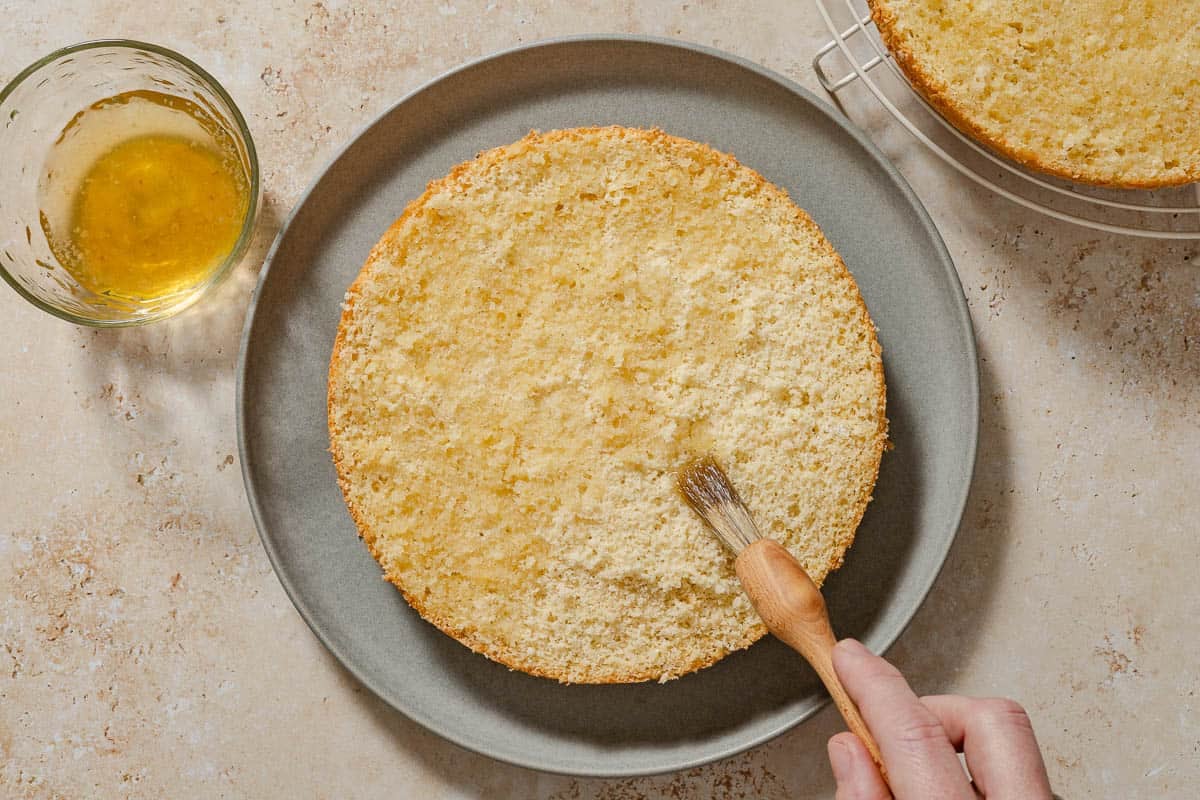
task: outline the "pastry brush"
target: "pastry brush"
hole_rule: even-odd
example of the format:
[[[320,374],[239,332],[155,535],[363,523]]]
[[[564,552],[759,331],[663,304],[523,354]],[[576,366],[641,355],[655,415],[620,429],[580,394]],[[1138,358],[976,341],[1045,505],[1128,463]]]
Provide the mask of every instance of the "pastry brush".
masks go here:
[[[823,596],[795,557],[776,541],[762,536],[739,495],[721,468],[713,458],[707,456],[687,464],[677,475],[678,486],[685,500],[717,536],[736,556],[735,569],[745,591],[769,631],[805,658],[821,679],[849,728],[864,744],[886,781],[887,776],[877,744],[833,668],[831,651],[836,643]]]

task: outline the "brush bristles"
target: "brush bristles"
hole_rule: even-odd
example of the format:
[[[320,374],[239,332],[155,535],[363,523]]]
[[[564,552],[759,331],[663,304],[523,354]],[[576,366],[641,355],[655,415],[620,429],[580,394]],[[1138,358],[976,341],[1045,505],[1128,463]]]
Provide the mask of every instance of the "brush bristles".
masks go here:
[[[677,476],[677,482],[682,495],[689,505],[728,548],[737,554],[761,536],[745,505],[721,468],[711,456],[705,456],[690,463],[680,470]]]

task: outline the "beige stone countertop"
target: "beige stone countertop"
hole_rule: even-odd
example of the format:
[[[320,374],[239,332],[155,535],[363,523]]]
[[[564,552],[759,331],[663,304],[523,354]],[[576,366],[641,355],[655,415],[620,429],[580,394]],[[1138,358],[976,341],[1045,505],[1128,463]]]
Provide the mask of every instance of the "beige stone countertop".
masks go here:
[[[351,678],[314,638],[283,592],[259,542],[245,498],[235,445],[234,374],[242,322],[262,255],[302,190],[350,135],[410,89],[467,59],[522,43],[570,33],[623,32],[675,37],[732,51],[818,90],[809,60],[827,35],[810,0],[759,2],[344,2],[155,3],[138,0],[56,3],[6,1],[0,4],[0,82],[54,48],[88,38],[120,36],[162,43],[197,60],[225,84],[247,117],[263,162],[265,212],[255,247],[217,296],[167,324],[105,332],[71,326],[37,311],[5,287],[0,293],[0,471],[0,796],[6,798],[195,797],[595,799],[832,798],[825,742],[841,725],[831,708],[766,746],[733,759],[680,774],[630,780],[576,780],[503,765],[448,744],[392,711]],[[1200,527],[1196,520],[1200,465],[1200,243],[1165,243],[1106,235],[1055,222],[977,189],[883,120],[869,129],[925,200],[957,263],[976,325],[982,370],[981,449],[969,507],[946,568],[914,622],[889,654],[920,691],[1013,696],[1030,710],[1057,791],[1066,798],[1195,798],[1200,790]]]

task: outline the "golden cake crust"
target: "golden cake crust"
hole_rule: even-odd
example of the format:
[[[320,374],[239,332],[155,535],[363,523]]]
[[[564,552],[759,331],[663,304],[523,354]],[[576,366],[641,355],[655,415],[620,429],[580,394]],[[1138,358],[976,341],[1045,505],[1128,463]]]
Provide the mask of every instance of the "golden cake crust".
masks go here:
[[[845,524],[819,560],[805,564],[819,585],[827,573],[840,565],[870,498],[886,441],[885,391],[880,350],[867,310],[844,264],[810,218],[791,202],[786,193],[731,157],[706,146],[661,132],[612,126],[533,133],[513,144],[484,152],[475,159],[456,166],[446,177],[432,182],[385,233],[347,293],[330,363],[328,401],[331,452],[347,507],[362,539],[384,570],[384,574],[421,616],[471,649],[513,669],[570,683],[616,683],[669,679],[711,665],[733,651],[749,646],[765,634],[765,629],[737,592],[739,619],[749,620],[720,642],[688,651],[687,636],[680,636],[678,657],[646,662],[633,658],[627,663],[590,663],[587,646],[578,647],[570,658],[551,658],[480,627],[456,610],[430,600],[429,585],[422,590],[413,584],[412,574],[395,567],[394,532],[384,532],[363,496],[364,470],[354,463],[347,409],[355,405],[354,380],[347,374],[359,360],[373,357],[364,345],[364,320],[381,313],[377,297],[365,300],[387,277],[412,266],[396,262],[426,214],[439,215],[438,204],[470,195],[493,174],[539,150],[549,152],[558,146],[589,148],[607,143],[681,155],[744,182],[754,201],[784,209],[797,229],[812,237],[820,257],[831,265],[833,280],[852,292],[854,323],[860,328],[867,394],[861,423],[863,447],[849,464],[847,504],[843,512]],[[716,546],[694,519],[686,532],[699,547]],[[731,560],[722,554],[723,580],[734,580]],[[556,557],[552,546],[537,557],[550,562]],[[414,536],[411,531],[401,531],[399,538]]]
[[[1200,33],[1194,25],[1179,26],[1177,22],[1200,14],[1200,2],[1187,0],[1188,9],[1134,3],[1124,14],[1095,4],[1061,4],[1042,18],[1043,8],[1025,0],[945,8],[923,0],[868,0],[871,16],[885,45],[914,87],[950,124],[996,152],[1031,169],[1075,182],[1112,188],[1153,189],[1200,181]]]

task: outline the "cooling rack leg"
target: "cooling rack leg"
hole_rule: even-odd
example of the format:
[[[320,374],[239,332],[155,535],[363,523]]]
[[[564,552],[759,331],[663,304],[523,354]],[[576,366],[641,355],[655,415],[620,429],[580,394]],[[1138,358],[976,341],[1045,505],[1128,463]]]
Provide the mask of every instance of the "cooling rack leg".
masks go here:
[[[839,46],[839,40],[846,41],[859,32],[865,30],[865,25],[871,21],[870,14],[860,19],[858,23],[846,29],[838,34],[838,38],[828,42],[818,50],[812,61],[812,67],[824,89],[832,95],[858,77],[858,72],[853,70],[836,79],[831,78],[826,71],[822,63],[825,58]],[[869,71],[884,61],[881,56],[876,56],[861,65],[862,71]]]

